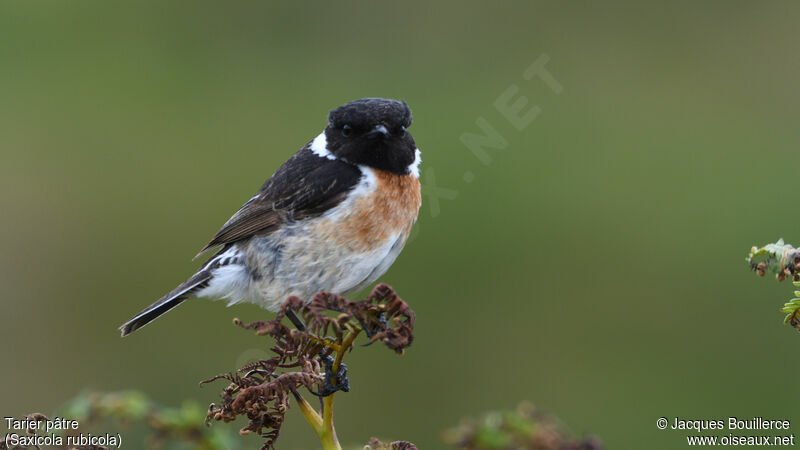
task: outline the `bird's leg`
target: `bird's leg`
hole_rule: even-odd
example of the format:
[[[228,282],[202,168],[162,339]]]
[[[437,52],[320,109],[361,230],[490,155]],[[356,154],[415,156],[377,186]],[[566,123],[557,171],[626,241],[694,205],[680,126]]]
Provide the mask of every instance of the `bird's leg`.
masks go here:
[[[295,311],[289,308],[286,308],[286,316],[294,325],[299,331],[305,332],[307,329],[305,324],[301,318],[295,313]]]
[[[365,333],[368,339],[372,339],[371,338],[375,333],[371,331],[364,321],[357,317],[356,319],[358,322],[360,326]],[[365,346],[371,344],[371,341],[370,343],[363,345]]]

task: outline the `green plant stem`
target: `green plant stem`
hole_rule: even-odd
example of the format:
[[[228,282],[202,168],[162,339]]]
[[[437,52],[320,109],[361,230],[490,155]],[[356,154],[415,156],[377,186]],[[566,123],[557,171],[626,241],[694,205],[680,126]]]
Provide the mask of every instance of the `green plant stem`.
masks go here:
[[[319,435],[323,428],[323,421],[321,416],[317,412],[299,393],[295,392],[295,397],[299,407],[304,417],[309,424],[315,432]]]
[[[354,328],[344,337],[342,342],[341,347],[338,351],[334,361],[333,368],[332,366],[334,372],[338,372],[345,352],[349,350],[361,330],[360,328]]]
[[[335,430],[333,420],[334,393],[323,398],[323,412],[322,417],[299,393],[295,393],[296,400],[303,415],[306,420],[319,437],[323,450],[341,450],[342,448],[338,441]],[[335,347],[336,354],[332,368],[333,373],[337,373],[340,368],[344,354],[352,345],[357,336],[361,330],[357,328],[351,329],[343,339],[341,345]]]
[[[330,428],[325,424],[324,420],[310,404],[301,396],[297,393],[296,399],[303,416],[318,436],[322,445],[323,450],[342,450],[335,433],[335,431],[332,427],[332,421]],[[332,400],[329,404],[328,400],[331,396],[324,398],[325,404],[325,410],[329,411],[332,406]],[[327,412],[324,414],[327,418]]]
[[[331,394],[323,399],[323,403],[322,434],[319,435],[324,450],[341,450],[341,447],[338,441],[333,423],[333,412],[334,394]]]

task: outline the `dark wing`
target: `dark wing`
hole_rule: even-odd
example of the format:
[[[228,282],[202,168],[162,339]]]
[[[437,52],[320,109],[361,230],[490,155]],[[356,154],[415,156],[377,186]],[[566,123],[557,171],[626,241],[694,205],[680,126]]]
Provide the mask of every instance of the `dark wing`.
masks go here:
[[[318,156],[306,146],[294,155],[269,178],[255,196],[246,203],[227,221],[210,242],[201,250],[201,254],[214,246],[231,243],[258,234],[266,234],[275,231],[283,222],[317,216],[340,203],[358,182],[362,172],[356,167],[340,161]]]

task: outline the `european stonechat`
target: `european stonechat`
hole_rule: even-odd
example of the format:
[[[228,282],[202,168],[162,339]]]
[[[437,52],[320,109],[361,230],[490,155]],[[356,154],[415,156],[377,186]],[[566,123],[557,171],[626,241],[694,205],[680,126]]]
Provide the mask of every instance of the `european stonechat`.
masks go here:
[[[412,124],[412,113],[404,101],[366,97],[331,110],[325,130],[303,147],[279,168],[263,185],[260,190],[229,219],[199,254],[216,247],[221,247],[193,276],[119,327],[123,336],[130,334],[191,297],[206,297],[227,299],[229,303],[252,302],[275,312],[290,295],[309,300],[318,292],[327,291],[342,295],[356,291],[370,284],[387,271],[406,243],[421,204],[419,173],[421,154],[407,128]]]

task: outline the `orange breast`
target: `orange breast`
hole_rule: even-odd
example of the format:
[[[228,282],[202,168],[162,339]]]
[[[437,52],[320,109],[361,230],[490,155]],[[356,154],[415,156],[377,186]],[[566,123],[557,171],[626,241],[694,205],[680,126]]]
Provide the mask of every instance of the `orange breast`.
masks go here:
[[[413,225],[416,220],[421,203],[421,195],[419,179],[411,175],[398,175],[384,171],[372,169],[375,176],[376,186],[373,192],[358,199],[354,203],[352,211],[340,226],[348,232],[339,234],[350,244],[366,251],[382,245],[389,239],[399,235],[407,238]]]

